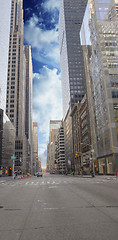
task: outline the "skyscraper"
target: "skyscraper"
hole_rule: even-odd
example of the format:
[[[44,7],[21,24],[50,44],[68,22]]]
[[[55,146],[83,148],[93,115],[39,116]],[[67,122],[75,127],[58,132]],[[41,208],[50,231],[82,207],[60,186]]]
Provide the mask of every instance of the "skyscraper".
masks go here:
[[[25,50],[26,64],[26,103],[25,110],[26,108],[25,113],[25,133],[27,137],[28,140],[29,138],[29,142],[31,142],[32,136],[32,126],[33,128],[32,121],[32,65],[31,50],[31,46],[25,46]]]
[[[91,136],[93,148],[98,165],[97,163],[98,170],[100,174],[114,174],[116,169],[118,172],[118,51],[117,53],[118,45],[118,0],[105,0],[101,1],[97,0],[89,0],[88,3],[81,31],[81,42],[83,46],[84,59],[86,72],[86,80],[87,90],[90,118],[91,129],[95,128],[94,132],[91,131]]]
[[[65,153],[65,157],[66,161],[67,169],[70,169],[70,161],[71,165],[72,172],[74,169],[74,165],[73,158],[74,160],[73,151],[73,137],[72,124],[72,120],[70,116],[71,111],[75,103],[80,102],[84,96],[85,92],[85,76],[84,69],[83,56],[79,32],[80,34],[81,25],[83,20],[84,14],[86,8],[87,0],[61,0],[60,14],[59,19],[59,29],[60,51],[61,74],[62,86],[62,91],[63,111],[64,129]],[[69,162],[69,167],[68,165]]]
[[[0,108],[5,111],[6,111],[6,98],[7,80],[7,75],[8,63],[8,59],[9,41],[10,25],[11,7],[11,0],[8,0],[4,1],[0,0],[0,6],[2,6],[0,9],[0,44]]]
[[[59,28],[60,50],[61,72],[62,83],[62,87],[63,109],[63,115],[65,119],[65,117],[70,105],[70,108],[72,108],[76,102],[80,102],[82,99],[84,95],[85,91],[85,79],[83,62],[82,47],[81,47],[79,34],[87,2],[87,0],[61,0],[60,14],[59,23]]]
[[[16,170],[20,171],[20,170],[26,174],[30,169],[31,165],[32,153],[32,99],[32,71],[31,50],[29,46],[25,47],[23,43],[24,33],[23,10],[23,0],[11,0],[11,18],[10,29],[9,52],[8,65],[7,88],[6,114],[7,114],[14,126],[16,130],[15,151],[16,160],[15,165]]]
[[[25,79],[25,57],[23,41],[23,17],[22,0],[12,0],[11,10],[11,14],[10,35],[9,50],[8,69],[7,90],[6,112],[11,121],[15,127],[16,129],[16,136],[23,136],[25,131],[25,86],[26,88]]]

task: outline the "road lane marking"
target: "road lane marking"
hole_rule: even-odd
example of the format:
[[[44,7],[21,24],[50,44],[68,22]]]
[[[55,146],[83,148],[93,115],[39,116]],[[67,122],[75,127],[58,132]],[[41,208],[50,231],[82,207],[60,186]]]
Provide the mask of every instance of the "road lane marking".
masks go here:
[[[44,208],[44,210],[59,210],[59,208]]]

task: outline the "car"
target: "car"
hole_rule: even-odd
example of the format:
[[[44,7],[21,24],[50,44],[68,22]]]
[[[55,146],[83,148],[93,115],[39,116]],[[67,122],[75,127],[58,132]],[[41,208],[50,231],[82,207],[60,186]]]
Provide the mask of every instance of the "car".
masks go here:
[[[42,173],[38,172],[40,173],[37,173],[37,177],[42,177]]]

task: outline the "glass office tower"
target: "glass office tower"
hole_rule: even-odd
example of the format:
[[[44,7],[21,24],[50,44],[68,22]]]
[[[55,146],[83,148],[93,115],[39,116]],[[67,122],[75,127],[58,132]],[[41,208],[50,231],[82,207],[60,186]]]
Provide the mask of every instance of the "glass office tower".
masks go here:
[[[88,5],[83,23],[81,30],[81,42],[83,46],[84,60],[86,72],[86,80],[88,100],[90,113],[90,117],[93,116],[91,126],[95,128],[95,133],[96,137],[93,142],[93,135],[91,135],[92,140],[94,146],[98,149],[95,149],[99,172],[101,174],[114,174],[116,169],[118,171],[118,1],[114,0],[89,0]]]
[[[76,102],[80,102],[82,99],[84,95],[85,91],[85,78],[83,62],[82,47],[81,47],[79,34],[87,2],[87,0],[61,0],[60,14],[59,21],[59,28],[60,50],[61,72],[62,83],[62,87],[63,107],[63,117],[65,118],[70,105],[70,108],[72,108]]]

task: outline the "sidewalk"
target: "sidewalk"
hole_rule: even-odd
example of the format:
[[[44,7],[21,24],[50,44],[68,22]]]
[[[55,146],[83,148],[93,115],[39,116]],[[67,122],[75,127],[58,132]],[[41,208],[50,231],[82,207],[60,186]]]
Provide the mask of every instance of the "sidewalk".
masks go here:
[[[114,175],[95,175],[95,177],[93,177],[90,175],[74,175],[74,177],[85,178],[91,178],[95,179],[93,178],[104,179],[114,179],[112,180],[117,179],[118,179],[118,177],[117,177]],[[70,176],[72,176],[71,174]]]

